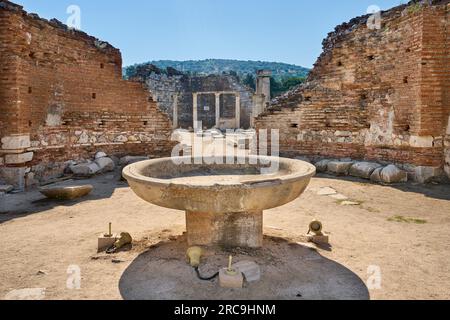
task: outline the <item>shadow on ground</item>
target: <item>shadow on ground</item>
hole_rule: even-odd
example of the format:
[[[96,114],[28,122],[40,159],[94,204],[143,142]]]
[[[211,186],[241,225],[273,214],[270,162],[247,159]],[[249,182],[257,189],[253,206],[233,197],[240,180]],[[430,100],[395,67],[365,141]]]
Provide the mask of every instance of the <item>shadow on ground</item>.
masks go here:
[[[119,283],[119,289],[123,298],[129,300],[210,300],[214,299],[223,300],[256,299],[295,300],[310,299],[319,300],[323,299],[366,300],[370,298],[368,290],[363,281],[355,274],[345,267],[320,255],[316,250],[281,238],[265,236],[263,249],[252,250],[236,249],[232,253],[236,262],[244,260],[256,261],[261,267],[262,275],[260,281],[248,284],[242,289],[224,289],[219,287],[217,279],[210,281],[202,281],[197,278],[195,272],[184,260],[187,245],[184,235],[172,241],[164,241],[153,246],[137,257],[123,273]],[[202,260],[200,270],[203,276],[212,275],[222,267],[226,266],[230,252],[210,249]]]
[[[84,197],[72,200],[60,200],[48,199],[37,190],[15,194],[7,194],[0,198],[0,224],[4,223],[10,220],[36,213],[43,212],[59,206],[71,207],[83,202],[89,201],[93,201],[110,198],[116,189],[128,187],[127,183],[120,180],[120,171],[107,175],[99,176],[88,179],[66,181],[58,184],[66,186],[77,185],[84,185],[91,184],[94,188],[90,194]]]
[[[434,199],[446,200],[450,200],[450,184],[446,183],[434,184],[422,184],[407,182],[408,183],[390,184],[385,186],[394,188],[404,192],[422,194],[426,197]],[[316,175],[316,178],[331,179],[341,180],[348,181],[370,185],[381,185],[367,180],[349,176],[337,176],[326,174],[321,173]]]

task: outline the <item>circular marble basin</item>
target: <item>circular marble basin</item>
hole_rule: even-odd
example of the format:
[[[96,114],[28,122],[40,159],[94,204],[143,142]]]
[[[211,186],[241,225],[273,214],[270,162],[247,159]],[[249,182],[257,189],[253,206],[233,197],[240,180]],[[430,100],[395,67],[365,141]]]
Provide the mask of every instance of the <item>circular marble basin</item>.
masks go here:
[[[262,245],[262,214],[263,210],[279,207],[296,199],[304,192],[316,170],[312,164],[297,160],[273,157],[249,156],[244,163],[239,164],[237,159],[229,159],[223,158],[220,165],[212,159],[194,159],[190,157],[164,158],[135,163],[124,168],[123,175],[134,192],[142,199],[156,205],[168,208],[186,211],[186,217],[188,241],[190,245],[215,245],[257,247]]]

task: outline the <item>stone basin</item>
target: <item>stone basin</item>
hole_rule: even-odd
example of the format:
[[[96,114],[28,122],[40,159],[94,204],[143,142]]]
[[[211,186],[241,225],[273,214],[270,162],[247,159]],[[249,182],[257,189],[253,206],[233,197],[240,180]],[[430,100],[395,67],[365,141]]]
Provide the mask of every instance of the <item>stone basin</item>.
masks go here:
[[[93,185],[65,186],[58,185],[54,186],[50,186],[44,187],[39,188],[40,193],[41,193],[50,199],[65,200],[71,200],[86,196],[93,190]]]
[[[299,160],[271,157],[251,156],[246,159],[245,164],[239,164],[236,158],[230,165],[223,159],[224,164],[211,163],[204,159],[193,159],[189,157],[165,158],[139,162],[124,168],[123,175],[134,192],[145,201],[166,208],[186,211],[187,236],[189,245],[217,245],[229,247],[262,247],[263,229],[263,211],[281,206],[298,198],[305,190],[316,171],[313,165]]]

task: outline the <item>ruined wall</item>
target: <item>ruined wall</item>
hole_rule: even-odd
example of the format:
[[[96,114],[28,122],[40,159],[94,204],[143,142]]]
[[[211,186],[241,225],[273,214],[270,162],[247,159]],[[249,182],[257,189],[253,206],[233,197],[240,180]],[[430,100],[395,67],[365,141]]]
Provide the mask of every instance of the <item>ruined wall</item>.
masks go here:
[[[169,118],[159,110],[142,84],[122,80],[121,73],[122,63],[120,51],[107,44],[81,32],[69,30],[56,20],[47,21],[24,11],[20,7],[1,0],[0,5],[0,63],[2,70],[0,81],[0,137],[2,141],[2,151],[0,155],[4,164],[0,170],[4,179],[14,182],[16,186],[24,183],[24,177],[31,174],[38,179],[61,174],[67,160],[91,157],[98,149],[113,154],[144,154],[155,157],[169,154],[173,143],[170,142],[171,126]]]
[[[253,93],[250,89],[244,86],[233,76],[225,75],[194,76],[157,74],[152,67],[142,66],[142,70],[138,70],[135,80],[144,81],[152,94],[153,98],[157,103],[160,109],[167,113],[173,122],[174,112],[174,107],[178,108],[177,112],[178,118],[178,127],[187,129],[193,126],[193,97],[192,93],[197,92],[222,91],[234,91],[239,92],[241,99],[241,126],[246,129],[251,126],[250,121],[252,115],[253,103],[252,99]],[[200,95],[198,100],[199,112],[199,119],[206,127],[210,128],[215,125],[215,99],[214,95]],[[235,97],[226,95],[221,97],[221,116],[228,117],[234,118],[235,114]],[[210,108],[206,110],[201,106],[209,106]]]
[[[376,160],[382,162],[386,161],[424,166],[443,166],[443,137],[448,116],[449,100],[445,94],[448,90],[449,65],[448,60],[448,36],[446,32],[448,8],[444,1],[437,1],[433,6],[422,6],[415,4],[400,6],[383,13],[381,29],[372,30],[367,27],[368,16],[357,18],[337,27],[323,43],[324,51],[316,63],[306,83],[272,102],[271,109],[256,120],[257,129],[280,129],[280,149],[283,154],[293,156],[298,155]]]

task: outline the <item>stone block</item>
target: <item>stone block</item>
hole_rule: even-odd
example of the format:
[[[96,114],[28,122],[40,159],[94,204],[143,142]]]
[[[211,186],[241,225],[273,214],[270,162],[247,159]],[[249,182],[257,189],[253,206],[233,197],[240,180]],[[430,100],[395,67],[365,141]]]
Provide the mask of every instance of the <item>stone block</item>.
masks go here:
[[[30,135],[18,135],[16,136],[11,136],[3,137],[1,140],[1,148],[4,150],[12,150],[25,149],[31,147]]]
[[[423,184],[431,182],[437,180],[443,175],[443,170],[439,167],[433,167],[419,166],[417,167],[416,167],[414,172],[415,174],[415,180],[418,182]]]
[[[115,164],[113,160],[107,157],[103,157],[96,159],[95,162],[98,166],[99,167],[101,172],[109,172],[114,170],[115,168]]]
[[[371,173],[370,180],[373,182],[378,182],[376,183],[382,182],[381,175],[381,173],[383,169],[383,167],[381,167],[376,169],[375,169],[372,174]]]
[[[102,158],[107,157],[107,154],[104,152],[100,152],[102,151],[98,152],[97,152],[95,156],[95,159],[98,159]]]
[[[235,288],[239,289],[243,288],[243,283],[244,279],[243,275],[240,271],[236,271],[236,274],[232,275],[228,274],[227,272],[227,268],[224,268],[219,271],[219,283],[220,287],[225,288]]]
[[[329,236],[324,234],[320,235],[307,235],[307,239],[309,243],[310,242],[317,244],[324,244],[328,245],[329,243]]]
[[[73,166],[70,166],[70,170],[71,170],[73,174],[80,176],[90,176],[94,175],[100,171],[100,167],[95,163],[87,163],[85,164],[81,164]]]
[[[7,183],[5,184],[13,185],[15,189],[22,190],[25,188],[25,176],[30,168],[24,167],[1,167],[0,170],[0,177]]]
[[[232,267],[232,268],[240,272],[244,275],[245,280],[248,282],[252,282],[259,281],[261,277],[261,273],[260,266],[256,263],[252,261],[241,261],[237,263],[235,263]]]
[[[328,163],[327,170],[328,172],[339,175],[348,175],[351,167],[354,163],[354,162],[347,161],[343,162],[339,161],[332,161]]]
[[[7,154],[5,157],[5,163],[8,164],[21,164],[32,161],[34,153],[32,152],[26,152],[28,153],[12,154]]]
[[[15,188],[11,185],[0,185],[0,193],[7,193],[13,190]]]
[[[352,176],[366,179],[370,179],[371,176],[375,169],[382,167],[383,166],[377,163],[363,162],[359,162],[352,165],[348,173]]]
[[[397,167],[394,165],[388,165],[388,166],[384,168],[381,172],[380,177],[381,177],[381,181],[385,183],[396,183],[407,182],[408,179],[407,174],[405,171],[401,170]]]
[[[431,136],[411,136],[409,142],[411,147],[422,148],[432,148],[434,145],[434,138]]]
[[[118,238],[117,234],[110,237],[108,237],[103,234],[98,237],[98,252],[102,252],[105,251],[114,245]]]
[[[330,160],[325,160],[327,159],[319,161],[315,164],[317,171],[318,172],[326,172],[328,168],[328,164],[332,161]]]

